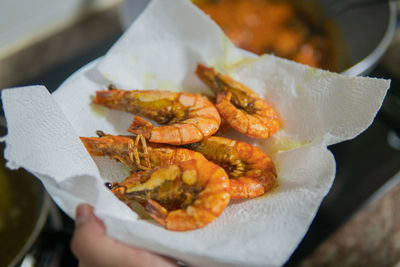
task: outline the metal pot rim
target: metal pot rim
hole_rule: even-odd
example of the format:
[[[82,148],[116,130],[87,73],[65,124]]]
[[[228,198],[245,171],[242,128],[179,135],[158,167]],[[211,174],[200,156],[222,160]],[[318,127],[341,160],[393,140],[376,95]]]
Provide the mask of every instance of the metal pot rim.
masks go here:
[[[12,267],[16,265],[21,261],[24,256],[32,246],[37,239],[47,219],[50,206],[51,202],[50,198],[48,194],[44,188],[42,187],[39,193],[40,195],[41,193],[43,197],[41,205],[39,208],[40,212],[37,218],[35,225],[28,238],[26,242],[15,257],[14,258],[9,265],[9,267]]]
[[[367,74],[368,70],[376,64],[383,55],[389,46],[394,36],[396,29],[396,15],[397,17],[396,3],[392,1],[388,1],[389,13],[389,19],[387,28],[385,33],[383,37],[379,43],[373,51],[359,62],[340,73],[342,74],[354,76]]]

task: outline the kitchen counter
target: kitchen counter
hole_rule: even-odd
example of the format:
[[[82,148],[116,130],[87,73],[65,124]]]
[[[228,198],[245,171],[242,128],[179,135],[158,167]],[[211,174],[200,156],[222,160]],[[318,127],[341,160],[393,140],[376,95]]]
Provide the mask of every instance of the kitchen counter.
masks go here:
[[[352,219],[326,240],[308,257],[301,263],[301,267],[316,266],[394,266],[400,262],[400,172],[379,191],[367,203],[363,208],[354,215]]]
[[[73,24],[68,25],[46,38],[23,48],[12,54],[0,59],[0,88],[4,88],[21,85],[32,84],[31,82],[52,72],[56,68],[60,67],[64,68],[71,60],[78,61],[80,56],[83,65],[89,59],[103,55],[106,51],[100,49],[109,47],[122,34],[122,30],[119,21],[119,5],[115,5],[109,8],[96,11],[87,14]],[[65,78],[70,74],[66,72]],[[47,88],[50,90],[55,90],[55,88]]]

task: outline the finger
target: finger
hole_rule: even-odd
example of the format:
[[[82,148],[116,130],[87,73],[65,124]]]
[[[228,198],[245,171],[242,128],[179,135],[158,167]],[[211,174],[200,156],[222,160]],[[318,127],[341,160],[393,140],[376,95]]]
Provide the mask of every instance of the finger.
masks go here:
[[[106,236],[104,223],[93,214],[93,208],[86,204],[82,204],[77,207],[75,226],[75,231],[71,243],[71,249],[74,254],[80,261],[80,266],[90,267],[91,266],[172,266],[176,266],[170,261],[162,257],[149,252],[128,246],[114,240]]]

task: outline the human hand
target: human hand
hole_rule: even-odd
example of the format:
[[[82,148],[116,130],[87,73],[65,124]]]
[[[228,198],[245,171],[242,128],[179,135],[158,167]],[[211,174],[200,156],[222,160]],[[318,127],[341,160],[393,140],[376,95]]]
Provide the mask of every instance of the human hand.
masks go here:
[[[107,236],[105,232],[105,226],[103,222],[93,214],[93,207],[87,204],[80,204],[76,210],[75,230],[71,242],[71,249],[73,253],[79,261],[79,266],[83,267],[94,266],[98,267],[115,266],[127,266],[131,267],[142,266],[160,266],[164,267],[177,266],[173,261],[165,257],[143,250],[132,247],[121,243]]]

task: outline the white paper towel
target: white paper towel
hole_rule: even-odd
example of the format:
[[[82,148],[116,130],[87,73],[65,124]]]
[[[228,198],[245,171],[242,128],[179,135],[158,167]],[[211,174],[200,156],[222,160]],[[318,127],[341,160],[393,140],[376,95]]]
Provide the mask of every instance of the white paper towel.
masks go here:
[[[278,266],[284,264],[304,236],[323,198],[330,189],[335,173],[335,161],[327,146],[356,136],[369,126],[381,105],[390,83],[386,80],[357,77],[350,77],[319,70],[268,55],[257,58],[244,58],[213,22],[187,0],[153,0],[144,12],[104,57],[80,70],[71,77],[51,96],[44,87],[30,87],[2,90],[2,97],[8,128],[5,156],[8,161],[7,166],[13,168],[23,167],[40,178],[55,201],[68,214],[73,217],[77,203],[87,202],[95,206],[95,213],[104,220],[109,235],[123,242],[177,258],[190,264],[201,266]],[[96,158],[94,162],[80,142],[78,136],[94,136],[97,129],[112,134],[125,134],[133,115],[91,105],[91,100],[97,90],[105,89],[109,82],[127,89],[133,88],[146,89],[157,88],[181,91],[210,92],[193,74],[197,62],[209,64],[231,75],[257,92],[278,111],[282,122],[282,130],[268,140],[254,140],[232,131],[227,134],[259,146],[271,155],[278,169],[278,188],[260,198],[232,202],[220,217],[205,228],[187,232],[171,232],[150,221],[140,220],[103,185],[105,181],[121,179],[127,171],[119,164],[103,158]]]

